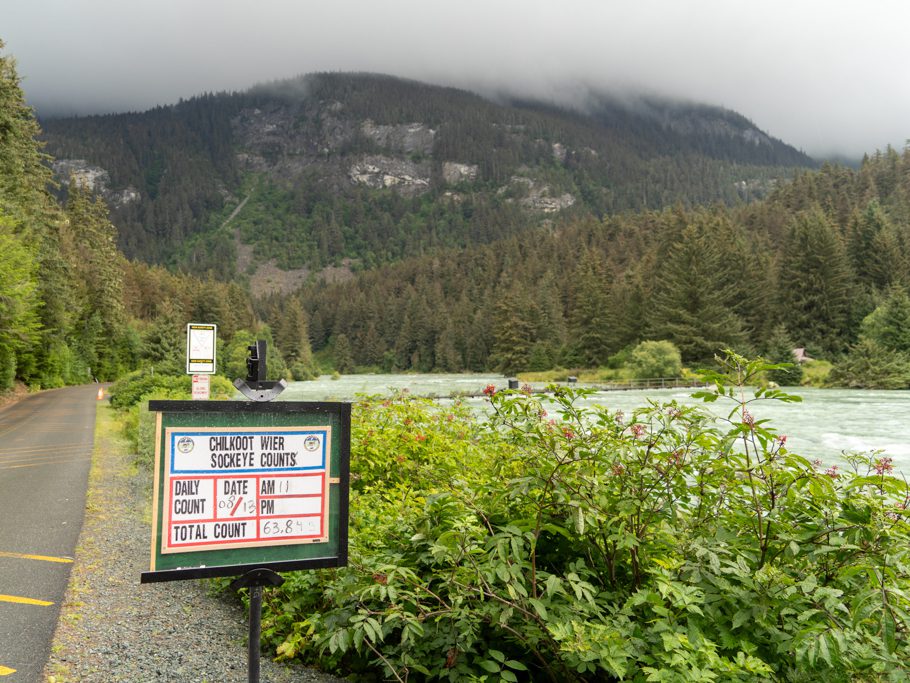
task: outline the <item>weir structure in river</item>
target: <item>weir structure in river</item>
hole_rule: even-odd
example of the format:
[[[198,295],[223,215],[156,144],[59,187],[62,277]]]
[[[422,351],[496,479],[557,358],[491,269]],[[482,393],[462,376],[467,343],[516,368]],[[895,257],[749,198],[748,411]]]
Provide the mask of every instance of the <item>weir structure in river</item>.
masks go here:
[[[694,388],[703,388],[709,385],[702,380],[682,378],[654,378],[618,380],[604,383],[594,383],[588,382],[584,383],[585,387],[595,389],[599,391],[619,391],[661,389]]]

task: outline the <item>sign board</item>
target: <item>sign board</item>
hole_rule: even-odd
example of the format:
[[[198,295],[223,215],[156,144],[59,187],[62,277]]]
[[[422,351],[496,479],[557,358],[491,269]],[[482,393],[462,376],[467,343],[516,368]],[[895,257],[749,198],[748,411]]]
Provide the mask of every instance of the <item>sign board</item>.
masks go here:
[[[148,408],[157,414],[151,560],[150,571],[142,573],[141,582],[237,575],[260,567],[277,571],[346,565],[350,431],[350,404],[286,402],[263,403],[232,401],[151,401]]]
[[[188,323],[187,328],[187,363],[186,370],[187,374],[214,374],[216,365],[216,342],[217,324],[208,324]]]
[[[206,374],[194,374],[192,377],[192,400],[210,400],[210,375]]]

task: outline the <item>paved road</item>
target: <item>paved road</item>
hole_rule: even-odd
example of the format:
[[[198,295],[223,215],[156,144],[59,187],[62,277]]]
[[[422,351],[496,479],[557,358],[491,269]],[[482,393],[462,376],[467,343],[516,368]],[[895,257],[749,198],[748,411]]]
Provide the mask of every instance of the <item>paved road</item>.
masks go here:
[[[83,521],[87,478],[92,450],[98,386],[87,385],[44,392],[30,396],[0,411],[0,683],[36,683],[40,681],[69,576],[73,555]]]

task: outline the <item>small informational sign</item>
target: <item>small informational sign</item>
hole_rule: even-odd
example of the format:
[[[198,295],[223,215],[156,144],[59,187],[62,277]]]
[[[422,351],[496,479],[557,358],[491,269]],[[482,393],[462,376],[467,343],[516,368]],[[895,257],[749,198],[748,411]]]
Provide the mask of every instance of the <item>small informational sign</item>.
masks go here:
[[[217,325],[211,324],[188,323],[187,328],[187,374],[214,374],[216,366],[216,343]]]
[[[149,409],[157,414],[151,561],[150,571],[142,573],[142,582],[239,575],[257,567],[277,571],[346,565],[350,430],[350,404],[285,402],[251,403],[236,401],[150,401]]]
[[[192,377],[192,400],[202,400],[206,401],[210,399],[210,375],[206,374],[194,374]]]

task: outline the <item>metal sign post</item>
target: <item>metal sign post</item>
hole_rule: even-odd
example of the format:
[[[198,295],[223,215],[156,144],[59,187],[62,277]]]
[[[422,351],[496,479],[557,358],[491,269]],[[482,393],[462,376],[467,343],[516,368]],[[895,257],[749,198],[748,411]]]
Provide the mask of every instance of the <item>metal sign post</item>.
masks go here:
[[[347,562],[350,437],[350,403],[270,402],[255,395],[277,395],[287,383],[264,381],[265,343],[260,341],[251,351],[248,380],[235,380],[253,391],[254,401],[149,401],[149,410],[157,414],[150,571],[141,573],[141,583],[213,577],[238,576],[231,587],[250,589],[249,681],[258,683],[262,587],[282,585],[279,571],[344,566]]]
[[[233,581],[229,586],[236,591],[245,587],[249,589],[249,618],[248,663],[248,683],[260,683],[260,653],[262,590],[263,586],[281,586],[285,579],[275,572],[267,569],[258,569],[249,572]]]

